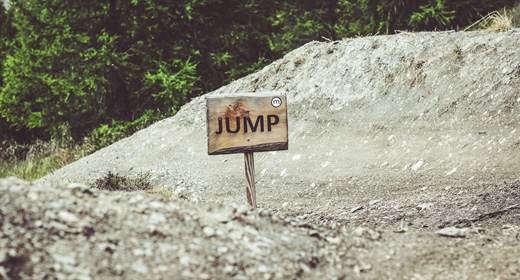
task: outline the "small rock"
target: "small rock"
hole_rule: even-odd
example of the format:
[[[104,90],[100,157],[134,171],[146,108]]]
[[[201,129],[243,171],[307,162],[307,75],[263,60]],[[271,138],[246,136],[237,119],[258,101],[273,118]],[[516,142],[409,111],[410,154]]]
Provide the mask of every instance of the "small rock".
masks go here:
[[[312,272],[311,271],[310,267],[303,263],[300,263],[300,268],[306,273]]]
[[[378,199],[377,200],[373,200],[369,202],[369,205],[373,205],[376,204],[382,200]]]
[[[162,213],[157,212],[153,212],[150,214],[149,221],[150,223],[155,224],[164,223],[166,222],[166,218],[165,217]]]
[[[321,236],[319,232],[315,230],[310,230],[309,232],[309,236],[319,238],[321,238]]]
[[[238,214],[242,214],[240,215],[246,214],[249,209],[249,207],[245,205],[242,205],[238,206],[238,207],[236,211]]]
[[[72,256],[64,255],[60,255],[56,254],[52,256],[54,257],[54,258],[57,262],[70,265],[75,265],[76,263],[76,259]]]
[[[292,160],[300,160],[302,156],[301,154],[297,154],[293,156]]]
[[[411,169],[414,171],[416,171],[423,165],[424,161],[421,160],[419,161],[413,165]]]
[[[72,189],[79,188],[85,189],[88,188],[86,185],[78,183],[70,183],[72,184],[68,184],[67,187],[68,188]]]
[[[205,227],[204,227],[203,231],[206,236],[211,237],[215,235],[215,230],[212,228],[207,226]]]
[[[180,257],[179,262],[180,264],[186,267],[189,266],[192,261],[190,257],[186,255]]]
[[[0,249],[0,263],[4,262],[7,258],[7,251],[6,249],[2,249],[1,251]]]
[[[163,208],[166,206],[162,203],[157,201],[151,201],[149,205],[153,208]]]
[[[362,236],[365,230],[365,228],[359,227],[357,227],[354,231],[354,233],[355,235]]]
[[[333,244],[339,244],[341,241],[342,240],[338,237],[326,237],[326,241]]]
[[[369,264],[365,264],[367,265],[363,265],[361,266],[355,265],[354,270],[357,273],[362,273],[368,271],[372,269],[372,266]]]
[[[466,237],[467,231],[466,229],[461,229],[454,227],[449,227],[436,231],[436,233],[442,236],[449,237]]]
[[[218,246],[217,251],[219,254],[223,254],[227,253],[229,249],[226,247],[219,247]]]
[[[184,270],[182,273],[182,276],[185,278],[195,278],[195,276],[192,272],[188,270]]]
[[[38,200],[39,197],[37,193],[35,192],[29,192],[27,195],[27,197],[31,200],[35,201]]]
[[[69,223],[76,223],[80,220],[75,215],[67,211],[60,211],[58,214],[58,218],[62,221]]]

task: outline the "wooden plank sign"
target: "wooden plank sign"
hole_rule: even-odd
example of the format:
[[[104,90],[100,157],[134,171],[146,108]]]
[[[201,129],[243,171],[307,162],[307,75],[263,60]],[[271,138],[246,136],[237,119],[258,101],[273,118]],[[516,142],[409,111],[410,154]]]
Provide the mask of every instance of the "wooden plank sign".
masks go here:
[[[254,172],[254,159],[253,152],[260,152],[282,150],[288,150],[287,104],[285,95],[280,92],[268,92],[266,93],[245,93],[241,94],[208,96],[206,100],[207,112],[208,155],[239,153],[244,153],[245,167],[245,173],[247,181],[246,194],[248,203],[255,209],[257,208]]]
[[[284,150],[288,149],[287,105],[285,95],[279,92],[268,92],[266,93],[249,93],[230,95],[216,95],[207,97],[207,117],[208,151],[208,155]]]

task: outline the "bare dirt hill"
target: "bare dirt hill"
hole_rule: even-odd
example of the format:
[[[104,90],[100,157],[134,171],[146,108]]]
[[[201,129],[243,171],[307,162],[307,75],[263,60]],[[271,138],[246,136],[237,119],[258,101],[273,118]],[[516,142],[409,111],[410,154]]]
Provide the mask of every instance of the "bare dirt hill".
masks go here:
[[[310,42],[259,72],[232,83],[210,94],[283,90],[287,93],[289,116],[289,151],[256,154],[258,201],[260,207],[310,217],[345,213],[342,221],[354,225],[363,224],[346,211],[379,199],[377,206],[385,215],[369,225],[400,224],[399,212],[406,208],[436,201],[427,211],[435,216],[420,227],[444,224],[459,216],[478,214],[469,211],[474,206],[447,209],[445,204],[460,199],[467,200],[476,189],[486,189],[486,183],[508,184],[517,179],[520,159],[520,52],[520,32],[513,30],[505,33],[467,32],[416,33],[353,39],[327,43]],[[183,107],[180,113],[94,154],[78,161],[46,177],[42,181],[88,183],[110,171],[132,175],[150,172],[155,184],[185,191],[194,202],[244,203],[243,155],[208,156],[205,117],[205,95]],[[495,206],[506,206],[509,196],[506,192],[500,200],[494,199]],[[477,204],[477,210],[485,211],[487,205]],[[449,209],[454,215],[445,215]]]
[[[246,264],[220,257],[217,262],[182,266],[181,254],[197,259],[215,250],[205,241],[213,235],[203,236],[199,250],[171,251],[177,258],[163,264],[166,268],[161,273],[157,263],[144,261],[141,255],[133,256],[158,278],[174,271],[188,271],[196,278],[242,278],[316,278],[320,277],[426,279],[436,278],[511,279],[520,277],[520,264],[514,256],[519,254],[520,188],[518,169],[520,162],[520,29],[501,33],[475,32],[441,32],[413,33],[352,39],[324,43],[312,42],[292,52],[258,72],[236,81],[209,94],[270,91],[287,92],[289,132],[289,151],[255,154],[258,206],[261,214],[250,213],[248,217],[256,217],[252,227],[262,232],[247,239],[253,242],[262,236],[279,245],[283,244],[283,236],[292,236],[310,247],[286,247],[288,251],[301,252],[300,259],[271,249],[264,252],[290,261],[286,265],[256,259],[239,246],[222,254],[240,255],[252,263]],[[150,172],[154,185],[169,188],[191,201],[182,205],[188,209],[203,207],[199,217],[208,217],[198,227],[220,228],[231,224],[239,210],[223,210],[224,223],[215,218],[213,207],[246,204],[243,155],[208,156],[205,117],[205,95],[185,105],[176,116],[162,121],[43,178],[36,184],[54,184],[89,183],[111,171],[131,176]],[[240,219],[233,227],[245,232],[249,224]],[[150,245],[157,250],[162,239],[153,237]],[[94,226],[93,235],[105,239],[102,231]],[[95,269],[86,274],[94,278],[103,274]],[[187,230],[184,235],[198,237],[201,233]],[[172,243],[187,246],[192,243],[183,239]],[[169,230],[164,236],[183,235]],[[111,260],[118,264],[120,259],[112,255]],[[229,274],[221,268],[230,265]],[[232,242],[222,237],[218,242]],[[103,193],[109,200],[112,194]],[[110,277],[124,277],[116,273]],[[87,238],[89,245],[96,242]]]

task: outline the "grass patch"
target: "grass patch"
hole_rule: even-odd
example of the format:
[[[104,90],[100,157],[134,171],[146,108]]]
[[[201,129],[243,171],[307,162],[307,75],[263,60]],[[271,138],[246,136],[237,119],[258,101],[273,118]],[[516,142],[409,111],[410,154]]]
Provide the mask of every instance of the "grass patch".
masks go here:
[[[507,11],[504,9],[503,13],[496,11],[490,13],[482,18],[476,22],[467,27],[464,31],[469,30],[486,30],[490,32],[503,32],[513,28],[513,21],[512,17],[508,15]]]
[[[73,162],[130,135],[135,132],[147,127],[159,120],[171,116],[168,114],[159,114],[153,115],[153,112],[149,112],[136,121],[130,123],[120,122],[114,122],[110,125],[102,124],[91,132],[81,140],[74,141],[70,134],[70,132],[66,126],[62,127],[59,138],[44,142],[45,141],[37,140],[31,144],[21,144],[5,141],[0,141],[0,178],[4,178],[13,176],[30,181],[41,178],[49,173]]]
[[[158,187],[153,185],[149,179],[151,174],[147,173],[141,174],[134,178],[127,177],[116,174],[109,171],[105,176],[96,180],[90,187],[103,190],[115,191],[134,192],[138,191],[149,194],[161,196],[167,198],[177,198],[185,200],[188,200],[188,193],[183,190],[179,190],[175,191],[171,188],[167,187]]]
[[[29,145],[9,145],[5,142],[0,143],[0,178],[4,178],[13,176],[30,181],[41,178],[49,173],[93,152],[95,148],[87,143],[77,144],[71,141],[60,141],[53,140],[46,142],[39,142]]]
[[[120,176],[122,175],[115,174],[109,171],[104,177],[97,179],[91,187],[104,190],[115,191],[124,191],[128,192],[139,191],[145,191],[151,192],[153,189],[152,185],[149,180],[149,173],[142,174],[133,179],[128,177]]]

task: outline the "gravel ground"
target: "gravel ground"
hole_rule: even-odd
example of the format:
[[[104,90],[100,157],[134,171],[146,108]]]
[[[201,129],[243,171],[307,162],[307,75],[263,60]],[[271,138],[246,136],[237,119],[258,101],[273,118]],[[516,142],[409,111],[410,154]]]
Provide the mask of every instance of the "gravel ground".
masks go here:
[[[520,227],[511,225],[492,230],[476,227],[459,229],[451,227],[435,233],[404,228],[396,231],[371,229],[366,227],[348,228],[336,223],[327,227],[320,227],[297,219],[285,218],[265,210],[255,211],[243,205],[231,207],[198,205],[179,199],[166,198],[152,194],[99,191],[80,184],[60,185],[52,184],[40,185],[11,178],[0,180],[0,212],[2,231],[0,237],[0,275],[5,279],[273,279],[356,279],[360,278],[381,279],[512,279],[520,277],[519,245]]]
[[[210,95],[243,92],[282,91],[287,93],[290,150],[255,154],[258,212],[250,211],[246,205],[243,155],[207,156],[205,96],[194,99],[177,114],[32,183],[11,179],[1,181],[1,225],[0,274],[5,278],[49,278],[135,279],[202,278],[287,279],[295,278],[394,279],[515,279],[520,277],[519,249],[520,193],[518,170],[520,158],[520,58],[520,29],[499,33],[477,32],[426,32],[309,43],[263,69],[217,90]],[[109,171],[130,177],[148,173],[154,185],[187,200],[142,193],[111,193],[83,188]]]

